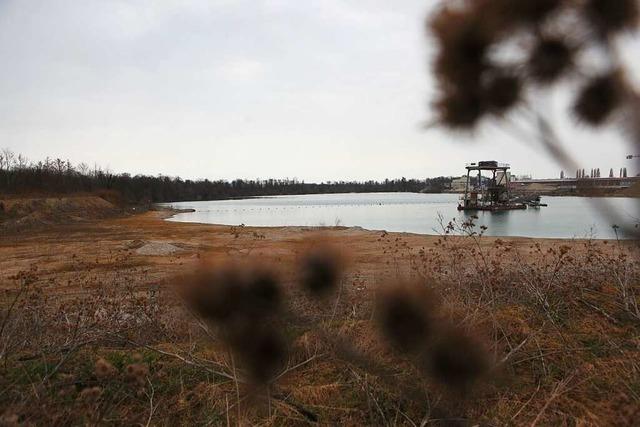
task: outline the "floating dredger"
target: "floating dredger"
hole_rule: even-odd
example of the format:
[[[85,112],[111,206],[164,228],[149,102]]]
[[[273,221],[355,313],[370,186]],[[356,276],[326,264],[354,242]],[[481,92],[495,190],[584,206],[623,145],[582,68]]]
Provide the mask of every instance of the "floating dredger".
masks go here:
[[[458,210],[471,211],[481,210],[486,211],[497,211],[523,209],[527,208],[528,202],[523,200],[517,200],[512,197],[510,190],[510,165],[505,163],[499,163],[496,161],[491,160],[489,161],[480,161],[476,163],[470,163],[466,165],[467,174],[464,195]],[[541,203],[536,206],[543,206]]]

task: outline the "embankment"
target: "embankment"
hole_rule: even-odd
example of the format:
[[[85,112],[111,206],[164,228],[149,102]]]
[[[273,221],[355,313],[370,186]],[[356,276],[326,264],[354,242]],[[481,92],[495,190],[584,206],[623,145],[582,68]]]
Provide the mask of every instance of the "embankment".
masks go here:
[[[0,229],[18,231],[57,224],[65,224],[77,222],[83,222],[113,217],[123,213],[123,209],[99,196],[93,195],[84,195],[80,196],[42,197],[0,197]]]

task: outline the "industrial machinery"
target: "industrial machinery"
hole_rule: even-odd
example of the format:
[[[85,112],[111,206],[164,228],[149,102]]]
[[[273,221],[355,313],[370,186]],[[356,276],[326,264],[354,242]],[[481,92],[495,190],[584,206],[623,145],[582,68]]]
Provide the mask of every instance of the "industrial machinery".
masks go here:
[[[514,201],[511,197],[510,190],[510,165],[491,160],[472,163],[466,165],[467,175],[464,196],[458,210],[470,211],[474,210],[495,211],[522,209],[526,209],[527,204]]]

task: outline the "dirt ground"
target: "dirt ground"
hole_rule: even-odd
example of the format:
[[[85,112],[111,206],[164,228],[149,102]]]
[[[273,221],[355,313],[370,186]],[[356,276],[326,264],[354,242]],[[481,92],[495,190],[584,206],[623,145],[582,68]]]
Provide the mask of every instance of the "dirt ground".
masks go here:
[[[265,261],[285,264],[292,261],[309,240],[320,236],[334,241],[349,256],[353,272],[370,275],[383,274],[388,268],[388,244],[380,239],[381,235],[401,238],[410,249],[433,248],[440,237],[402,233],[388,233],[381,231],[369,231],[357,228],[337,227],[319,229],[314,227],[237,227],[173,222],[162,220],[171,214],[166,211],[150,211],[140,215],[96,221],[42,227],[35,231],[6,232],[0,240],[0,286],[4,288],[10,286],[8,278],[36,265],[42,280],[60,279],[69,274],[91,275],[97,272],[110,272],[125,271],[133,267],[143,267],[148,270],[149,283],[140,283],[140,285],[163,283],[177,274],[190,270],[202,262],[247,256],[256,256]],[[157,255],[139,249],[156,244],[172,245],[180,250],[167,253],[161,250]],[[502,238],[515,246],[528,247],[535,240],[527,238]],[[534,239],[545,247],[557,246],[564,241],[557,239]],[[491,247],[497,238],[484,237],[482,244]]]
[[[548,239],[434,236],[345,228],[216,226],[165,221],[168,211],[151,211],[140,214],[0,232],[0,288],[4,296],[4,311],[22,282],[37,289],[36,302],[22,305],[29,317],[14,310],[3,338],[14,352],[5,356],[5,391],[0,393],[0,420],[40,424],[146,424],[165,425],[259,423],[278,425],[334,424],[349,425],[476,425],[632,425],[637,420],[640,397],[638,290],[638,256],[633,244]],[[209,346],[207,337],[196,339],[180,323],[167,326],[175,316],[170,312],[158,317],[158,306],[139,308],[155,320],[134,333],[118,306],[109,321],[92,323],[81,333],[72,333],[66,316],[86,309],[58,307],[59,302],[85,295],[100,295],[103,287],[123,284],[146,297],[153,290],[180,284],[181,276],[213,261],[253,259],[280,272],[285,288],[296,288],[296,265],[303,254],[317,242],[329,243],[343,255],[347,271],[337,299],[314,303],[301,298],[291,301],[299,316],[283,329],[291,340],[290,365],[270,388],[268,403],[257,411],[255,403],[243,404],[233,360],[215,339]],[[425,378],[415,359],[391,352],[375,330],[373,298],[381,288],[417,278],[439,295],[443,322],[484,341],[495,367],[480,394],[447,390]],[[472,355],[479,350],[453,334],[453,352],[446,360]],[[424,384],[426,400],[405,393],[407,384]],[[89,313],[99,313],[114,297],[92,299]],[[22,343],[23,334],[41,334],[40,342]],[[115,303],[126,307],[143,307],[137,298]],[[106,339],[114,329],[122,331],[115,343]],[[149,333],[162,322],[163,333]],[[70,357],[68,342],[76,342]],[[39,314],[50,308],[50,317]]]

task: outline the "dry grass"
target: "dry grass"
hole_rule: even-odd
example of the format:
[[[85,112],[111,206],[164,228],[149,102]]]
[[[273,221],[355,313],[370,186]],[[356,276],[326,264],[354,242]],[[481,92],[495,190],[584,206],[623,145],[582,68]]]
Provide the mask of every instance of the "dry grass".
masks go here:
[[[494,239],[477,234],[467,225],[453,225],[441,238],[343,230],[328,233],[332,240],[353,253],[338,287],[329,295],[314,297],[298,285],[297,265],[309,244],[300,231],[252,230],[214,231],[235,261],[253,256],[236,249],[249,248],[263,260],[277,261],[284,305],[277,323],[287,345],[287,358],[268,384],[256,385],[235,353],[225,343],[220,324],[193,315],[166,284],[172,273],[191,271],[196,261],[192,252],[161,259],[128,257],[123,239],[149,238],[155,232],[156,222],[129,229],[130,219],[94,225],[85,232],[103,236],[104,248],[91,253],[80,251],[43,262],[40,268],[3,276],[0,346],[0,413],[5,424],[137,424],[170,425],[258,423],[275,425],[322,424],[367,424],[436,425],[455,420],[461,424],[602,425],[632,425],[637,418],[640,396],[639,278],[638,249],[634,243],[591,241],[549,241]],[[432,338],[423,337],[425,347],[406,351],[394,347],[380,327],[379,298],[399,284],[426,291],[432,301],[425,305]],[[488,360],[488,367],[470,384],[459,385],[451,381],[461,371],[469,373],[468,339],[472,337]],[[166,224],[166,233],[184,237],[204,227]],[[221,260],[224,251],[212,245],[206,251]],[[124,246],[118,253],[104,228],[112,230],[111,238]],[[39,239],[31,235],[32,251]]]

